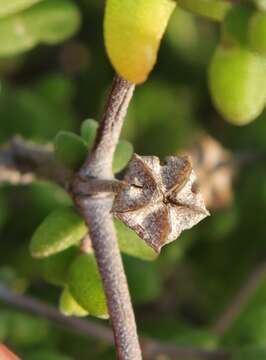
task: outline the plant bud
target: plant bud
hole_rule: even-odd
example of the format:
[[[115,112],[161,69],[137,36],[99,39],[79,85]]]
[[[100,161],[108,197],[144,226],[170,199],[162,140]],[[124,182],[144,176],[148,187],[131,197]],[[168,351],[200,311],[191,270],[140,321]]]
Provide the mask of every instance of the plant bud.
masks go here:
[[[266,85],[265,87],[266,71],[265,60],[261,57],[245,48],[237,47],[232,47],[228,48],[221,46],[217,48],[212,59],[209,70],[209,87],[213,101],[218,111],[231,123],[237,125],[243,125],[247,124],[256,118],[262,111],[265,105],[266,95]]]
[[[68,277],[68,283],[70,292],[73,297],[78,303],[83,308],[88,311],[89,314],[97,317],[104,318],[108,318],[108,313],[105,296],[101,280],[96,261],[94,255],[90,254],[82,254],[77,257],[72,264],[69,270]]]
[[[33,235],[30,246],[30,250],[33,257],[38,258],[43,258],[60,252],[74,245],[78,244],[87,233],[87,228],[83,219],[72,207],[64,207],[54,211],[42,222]]]
[[[170,17],[176,5],[176,0],[107,0],[106,5],[104,25],[105,41],[106,48],[111,62],[118,74],[133,83],[138,84],[144,82],[153,68],[156,62],[161,39],[164,33]]]

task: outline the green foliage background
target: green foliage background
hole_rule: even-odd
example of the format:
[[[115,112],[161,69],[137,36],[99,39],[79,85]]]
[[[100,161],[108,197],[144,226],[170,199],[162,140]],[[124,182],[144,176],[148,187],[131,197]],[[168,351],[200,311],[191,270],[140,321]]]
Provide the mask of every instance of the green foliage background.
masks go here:
[[[178,241],[164,248],[160,257],[154,262],[146,262],[124,255],[124,261],[135,308],[140,333],[182,345],[192,345],[213,349],[222,345],[241,349],[241,354],[236,354],[235,359],[266,359],[266,278],[252,301],[223,339],[218,339],[208,330],[253,269],[265,256],[266,171],[264,163],[256,163],[241,170],[234,185],[235,199],[232,207],[215,213],[191,231],[184,233]],[[208,132],[233,151],[266,152],[266,116],[265,112],[254,122],[246,127],[235,127],[223,121],[217,114],[212,106],[207,88],[206,74],[209,61],[219,37],[218,25],[195,17],[178,9],[173,17],[161,48],[158,63],[148,82],[136,90],[123,133],[123,137],[133,142],[136,152],[140,154],[154,154],[162,157],[189,146],[201,132]],[[114,73],[105,54],[102,34],[103,2],[98,0],[77,0],[82,14],[82,28],[75,37],[60,45],[52,47],[42,45],[24,54],[0,60],[0,142],[5,143],[14,133],[42,143],[51,142],[59,130],[78,131],[81,122],[86,118],[100,118],[105,97]],[[30,257],[29,250],[30,237],[37,226],[55,207],[70,203],[65,193],[53,185],[41,183],[13,188],[6,186],[0,188],[0,282],[54,305],[58,302],[60,289],[49,285],[41,278],[38,262]],[[58,329],[46,321],[31,318],[0,306],[0,340],[5,341],[26,360],[115,359],[114,352],[105,343],[80,338]]]

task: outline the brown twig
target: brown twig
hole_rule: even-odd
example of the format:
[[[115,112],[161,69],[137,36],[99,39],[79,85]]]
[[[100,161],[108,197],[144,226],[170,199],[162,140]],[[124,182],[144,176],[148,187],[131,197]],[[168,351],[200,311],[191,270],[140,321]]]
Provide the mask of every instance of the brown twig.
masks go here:
[[[70,180],[72,174],[59,163],[55,160],[52,147],[48,145],[47,146],[35,144],[29,141],[24,140],[20,137],[16,136],[10,142],[7,146],[2,148],[0,152],[0,183],[6,183],[14,185],[31,183],[34,179],[48,180],[54,182],[64,187],[67,185]]]
[[[73,199],[87,223],[91,240],[103,282],[105,292],[110,316],[114,332],[115,341],[118,358],[122,360],[140,360],[142,357],[136,329],[135,319],[123,266],[111,213],[113,198],[112,194],[104,193],[98,194],[91,196],[80,196],[80,190],[75,181],[73,184]],[[77,176],[80,179],[85,182],[90,179],[103,180],[113,180],[112,165],[113,157],[130,100],[133,94],[134,89],[134,85],[119,77],[116,77],[113,84],[107,103],[103,118],[98,131],[95,145]]]
[[[215,323],[212,327],[212,331],[218,335],[222,337],[225,333],[232,325],[244,309],[258,288],[261,283],[266,277],[266,262],[263,262],[251,273],[243,286],[237,293],[231,302]]]
[[[64,329],[76,334],[97,339],[113,346],[114,345],[113,334],[110,328],[90,320],[84,320],[72,317],[67,317],[63,315],[54,307],[32,298],[24,295],[19,295],[0,285],[0,301],[4,303],[8,306],[14,308],[32,315],[46,319],[63,328]],[[181,347],[171,344],[163,343],[147,338],[142,338],[141,343],[143,348],[143,352],[146,359],[154,360],[156,356],[163,355],[171,356],[171,359],[176,359],[180,358],[185,359],[198,358],[210,360],[228,359],[229,355],[225,350],[208,351],[191,347]]]

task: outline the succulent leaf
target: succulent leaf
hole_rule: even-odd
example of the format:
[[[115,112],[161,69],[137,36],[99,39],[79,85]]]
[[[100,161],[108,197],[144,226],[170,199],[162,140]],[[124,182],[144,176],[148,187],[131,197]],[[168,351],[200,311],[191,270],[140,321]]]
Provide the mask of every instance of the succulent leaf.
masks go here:
[[[105,296],[101,280],[96,261],[94,255],[90,254],[82,254],[77,257],[73,262],[69,270],[68,276],[68,280],[69,290],[71,294],[78,304],[83,308],[88,311],[89,314],[100,318],[108,318],[108,313]]]
[[[31,240],[30,249],[32,256],[36,258],[43,258],[60,252],[74,245],[78,244],[87,233],[87,228],[83,219],[72,207],[65,207],[55,210],[49,214],[36,230]]]
[[[153,68],[156,62],[161,40],[167,26],[170,17],[176,5],[176,1],[172,0],[111,0],[107,0],[106,5],[104,24],[105,44],[111,62],[118,74],[130,82],[138,84],[144,82]]]
[[[79,136],[71,132],[65,131],[60,131],[56,136],[54,143],[55,148],[54,149],[56,158],[64,165],[69,168],[73,170],[77,170],[84,162],[86,158],[88,152],[88,148],[86,142]]]

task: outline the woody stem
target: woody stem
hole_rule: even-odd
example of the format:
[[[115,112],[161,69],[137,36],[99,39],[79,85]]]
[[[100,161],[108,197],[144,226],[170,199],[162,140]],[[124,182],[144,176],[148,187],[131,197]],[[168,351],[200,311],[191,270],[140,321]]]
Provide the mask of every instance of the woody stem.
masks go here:
[[[140,360],[142,357],[136,328],[135,319],[121,257],[118,246],[116,234],[111,213],[113,198],[112,193],[102,193],[86,196],[80,194],[82,193],[77,182],[73,184],[74,199],[76,204],[84,218],[88,226],[89,232],[102,279],[106,296],[109,312],[113,328],[118,358],[122,360]],[[77,176],[83,183],[87,179],[89,184],[90,179],[101,180],[113,180],[112,163],[114,153],[120,134],[129,103],[132,97],[134,89],[134,85],[119,77],[116,77],[107,102],[106,107],[97,135],[96,141],[94,147]]]

